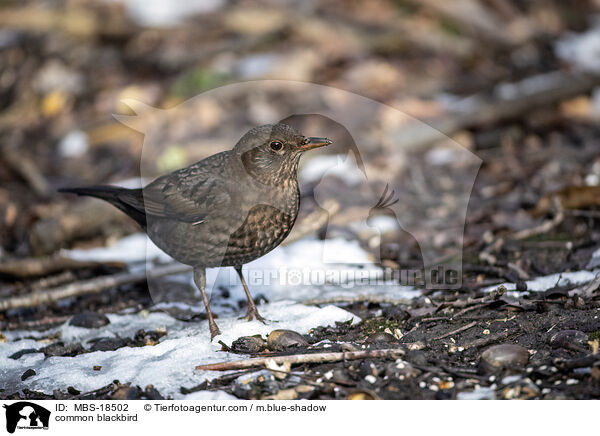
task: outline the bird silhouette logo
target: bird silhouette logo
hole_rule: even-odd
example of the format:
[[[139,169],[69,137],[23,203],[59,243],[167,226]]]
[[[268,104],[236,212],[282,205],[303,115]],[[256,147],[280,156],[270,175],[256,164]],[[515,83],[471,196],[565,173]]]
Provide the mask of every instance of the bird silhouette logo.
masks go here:
[[[6,418],[6,428],[9,433],[14,433],[16,429],[48,429],[51,412],[43,407],[31,402],[21,401],[8,405],[4,405]]]

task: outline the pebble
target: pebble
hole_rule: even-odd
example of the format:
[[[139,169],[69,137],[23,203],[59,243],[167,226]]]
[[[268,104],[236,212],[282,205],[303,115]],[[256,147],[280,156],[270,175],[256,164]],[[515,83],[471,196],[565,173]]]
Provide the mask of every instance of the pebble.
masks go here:
[[[484,351],[481,356],[480,364],[484,370],[491,371],[503,368],[518,367],[525,367],[529,360],[529,353],[527,349],[519,345],[507,343],[493,346]]]
[[[67,388],[67,392],[72,395],[78,395],[82,392],[76,389],[72,386],[68,386]]]
[[[68,393],[64,393],[58,389],[54,389],[56,390],[53,390],[53,395],[56,400],[66,400],[71,398],[71,397]]]
[[[105,315],[94,312],[83,312],[73,316],[70,321],[69,325],[85,328],[98,328],[106,325],[110,323],[109,319]]]
[[[134,400],[139,398],[140,391],[137,387],[133,387],[125,385],[121,385],[111,394],[110,398],[114,400]]]
[[[134,335],[133,340],[136,346],[152,346],[157,344],[160,338],[167,334],[166,330],[158,328],[155,330],[149,331],[147,332],[143,329],[138,330]]]
[[[528,290],[528,286],[526,282],[526,281],[521,280],[517,280],[516,283],[516,290],[522,292],[526,291]]]
[[[347,372],[341,369],[337,368],[332,371],[331,378],[329,379],[335,383],[347,386],[351,386],[355,384],[355,382],[350,377]],[[325,375],[327,379],[327,374],[325,374]]]
[[[409,351],[406,356],[408,360],[416,365],[420,365],[424,366],[428,365],[428,360],[427,356],[424,352],[420,351]]]
[[[10,359],[16,360],[20,359],[23,355],[30,354],[39,353],[42,351],[35,349],[31,348],[33,349],[23,349],[18,351],[14,353],[9,356]]]
[[[127,341],[119,337],[104,337],[100,338],[94,342],[89,351],[114,351],[127,345]]]
[[[553,347],[569,349],[577,351],[583,349],[583,350],[587,349],[588,335],[585,333],[578,330],[563,330],[552,335],[550,339],[550,343]]]
[[[401,379],[410,378],[418,376],[420,372],[412,366],[409,362],[399,359],[394,362],[388,363],[385,368],[385,373],[387,377],[393,378],[397,378]]]
[[[31,369],[29,369],[25,371],[21,377],[22,382],[23,381],[30,377],[31,377],[37,374],[36,373],[35,370]]]
[[[70,344],[65,345],[61,342],[57,342],[49,345],[40,349],[39,351],[45,353],[46,357],[53,356],[75,356],[83,353],[86,351],[80,343]]]
[[[249,354],[256,354],[265,349],[267,345],[263,338],[259,335],[252,336],[244,336],[239,338],[232,342],[231,349],[237,352]]]
[[[398,340],[392,335],[386,332],[376,332],[367,337],[366,342],[367,343],[373,344],[378,343],[398,343]]]
[[[418,342],[415,342],[408,344],[408,347],[410,351],[416,351],[424,349],[426,347],[425,343],[421,341],[416,341]]]
[[[147,385],[144,391],[145,396],[150,400],[164,400],[164,398],[153,385]]]
[[[534,398],[539,395],[540,389],[533,383],[531,379],[527,378],[522,378],[513,384],[503,389],[500,393],[501,397],[505,399],[529,399]]]
[[[237,396],[246,399],[255,399],[257,391],[262,392],[268,395],[275,395],[279,390],[279,385],[271,372],[267,370],[262,370],[260,371],[243,375],[235,379],[233,386],[233,393]]]
[[[378,376],[380,371],[379,370],[373,362],[365,360],[360,363],[359,368],[359,373],[362,377],[373,376]]]
[[[377,381],[376,377],[372,375],[367,375],[365,378],[365,379],[368,383],[373,384]]]
[[[398,321],[402,321],[406,320],[410,318],[410,314],[406,311],[399,307],[394,305],[395,306],[390,306],[383,308],[382,313],[384,317]]]
[[[267,339],[267,344],[269,349],[273,351],[281,351],[293,347],[304,347],[310,345],[303,336],[298,333],[294,331],[280,329],[282,330],[273,330],[269,335]]]
[[[363,391],[357,391],[350,393],[348,396],[348,400],[376,400],[380,398],[374,393]]]

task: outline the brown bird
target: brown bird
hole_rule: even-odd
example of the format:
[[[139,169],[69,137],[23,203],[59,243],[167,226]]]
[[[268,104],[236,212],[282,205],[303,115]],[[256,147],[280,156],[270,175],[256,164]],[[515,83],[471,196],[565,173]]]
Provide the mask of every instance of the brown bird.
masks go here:
[[[247,132],[231,150],[215,154],[190,166],[160,177],[140,190],[108,186],[65,188],[59,191],[92,196],[108,201],[138,222],[157,246],[178,261],[193,266],[195,283],[201,292],[207,315],[212,339],[220,333],[210,308],[206,290],[205,267],[233,266],[238,273],[248,300],[247,320],[257,319],[264,322],[257,309],[242,273],[243,265],[262,256],[279,245],[290,232],[297,216],[300,202],[297,174],[299,158],[306,151],[332,143],[328,138],[304,137],[286,124],[258,126]]]

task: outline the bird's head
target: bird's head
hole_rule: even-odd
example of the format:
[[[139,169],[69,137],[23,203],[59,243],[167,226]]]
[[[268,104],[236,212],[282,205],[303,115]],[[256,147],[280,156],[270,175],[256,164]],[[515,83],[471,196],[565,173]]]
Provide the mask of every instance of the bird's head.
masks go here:
[[[305,137],[286,124],[276,124],[274,125],[264,125],[252,129],[241,138],[234,148],[235,155],[240,158],[243,166],[250,175],[263,183],[270,184],[276,184],[296,176],[298,161],[303,152],[333,143],[329,139],[318,137]]]

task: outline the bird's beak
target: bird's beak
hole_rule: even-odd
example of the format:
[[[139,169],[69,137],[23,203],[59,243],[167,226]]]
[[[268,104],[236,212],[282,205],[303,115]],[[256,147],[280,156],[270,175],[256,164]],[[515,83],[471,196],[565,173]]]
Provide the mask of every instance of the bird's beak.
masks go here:
[[[301,151],[305,151],[321,147],[326,146],[332,143],[332,141],[326,138],[316,137],[310,137],[305,139],[309,140],[299,147]]]

